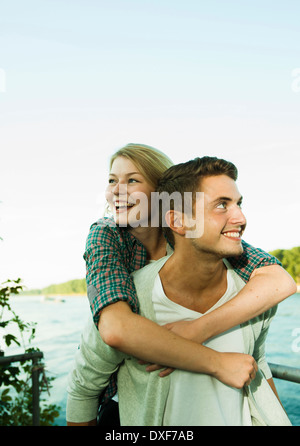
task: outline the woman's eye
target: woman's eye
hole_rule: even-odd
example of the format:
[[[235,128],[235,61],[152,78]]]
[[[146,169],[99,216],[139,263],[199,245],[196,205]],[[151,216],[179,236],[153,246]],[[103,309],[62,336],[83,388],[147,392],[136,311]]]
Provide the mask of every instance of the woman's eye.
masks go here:
[[[108,180],[108,184],[115,184],[119,181],[117,179],[113,178],[109,178]],[[129,185],[131,183],[136,183],[140,181],[134,178],[129,178],[128,181]]]

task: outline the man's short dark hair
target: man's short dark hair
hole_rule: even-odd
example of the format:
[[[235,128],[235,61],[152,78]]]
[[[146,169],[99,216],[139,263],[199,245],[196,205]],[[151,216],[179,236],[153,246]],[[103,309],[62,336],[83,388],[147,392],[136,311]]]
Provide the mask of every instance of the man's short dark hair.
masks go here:
[[[201,180],[206,177],[213,176],[226,175],[236,181],[238,176],[238,170],[234,164],[226,160],[215,157],[205,156],[201,158],[198,157],[187,162],[178,164],[171,167],[166,171],[158,182],[157,191],[160,195],[165,191],[170,197],[172,193],[179,192],[182,198],[182,206],[184,205],[184,193],[188,192],[192,193],[192,203],[194,203],[196,198],[196,192],[201,190]],[[174,238],[173,233],[166,224],[162,224],[166,237],[174,245]],[[174,204],[171,199],[170,205],[170,209],[174,209]],[[164,219],[163,215],[160,219]]]

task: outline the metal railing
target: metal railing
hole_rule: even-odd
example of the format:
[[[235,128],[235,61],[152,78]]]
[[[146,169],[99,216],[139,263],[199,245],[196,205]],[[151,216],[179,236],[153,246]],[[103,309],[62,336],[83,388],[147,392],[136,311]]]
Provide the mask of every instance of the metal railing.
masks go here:
[[[6,365],[10,364],[14,362],[23,362],[31,359],[33,365],[32,370],[32,384],[33,422],[33,426],[39,426],[40,413],[39,402],[39,379],[40,367],[37,366],[39,360],[43,358],[43,352],[34,352],[17,355],[7,356],[0,357],[0,365]],[[297,383],[300,383],[300,368],[296,368],[277,364],[269,363],[270,368],[273,376],[275,378]]]
[[[300,368],[296,368],[277,364],[269,363],[270,368],[273,376],[275,378],[284,380],[297,383],[300,383]]]
[[[6,356],[0,356],[0,365],[6,365],[10,364],[14,362],[22,362],[30,360],[32,361],[32,374],[31,372],[32,380],[32,414],[33,418],[32,422],[33,426],[39,426],[40,422],[39,394],[39,379],[40,367],[38,367],[38,361],[43,358],[43,352],[33,352],[29,353],[26,353],[18,355]]]

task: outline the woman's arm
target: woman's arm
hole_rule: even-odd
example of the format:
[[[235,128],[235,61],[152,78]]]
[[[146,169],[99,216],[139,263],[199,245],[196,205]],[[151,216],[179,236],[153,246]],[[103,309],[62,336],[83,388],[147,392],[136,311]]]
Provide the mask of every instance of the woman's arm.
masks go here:
[[[249,281],[241,291],[232,299],[215,310],[206,314],[200,318],[190,322],[179,322],[171,324],[167,324],[167,328],[180,335],[198,342],[202,343],[208,339],[221,333],[237,325],[245,322],[259,315],[273,307],[297,291],[296,284],[289,274],[279,265],[261,267],[253,271]]]
[[[278,265],[274,265],[254,270],[248,283],[232,300],[194,321],[188,322],[184,321],[166,325],[169,331],[177,334],[181,337],[200,343],[256,316],[273,307],[290,295],[296,293],[296,286],[294,281],[284,269]],[[178,339],[175,343],[173,338],[167,334],[168,330],[162,331],[164,328],[132,312],[127,303],[119,302],[103,309],[98,327],[102,338],[109,345],[125,353],[130,354],[147,362],[160,365],[150,366],[149,371],[156,370],[165,366],[193,371],[189,364],[188,357],[181,358]],[[161,370],[160,376],[167,376],[171,370]],[[187,349],[188,345],[182,344],[183,349]]]
[[[255,377],[257,366],[253,357],[245,354],[231,353],[220,353],[177,335],[148,319],[134,313],[126,302],[118,302],[107,307],[102,311],[99,324],[99,331],[104,343],[122,352],[136,357],[148,362],[154,362],[185,370],[212,375],[225,384],[237,388],[241,388]]]
[[[104,307],[113,303],[120,301],[128,302],[134,312],[138,313],[139,307],[135,289],[130,273],[135,270],[141,268],[146,265],[147,254],[145,248],[126,231],[121,232],[112,219],[101,219],[96,223],[92,225],[87,239],[84,257],[86,264],[86,274],[87,292],[95,326],[98,325],[100,314]]]
[[[127,338],[126,343],[122,337],[114,337],[107,340],[128,352],[132,343],[143,352],[142,356],[147,359],[161,351],[162,358],[167,358],[176,366],[174,355],[170,355],[169,348],[175,350],[178,357],[178,361],[185,364],[185,369],[197,372],[202,372],[213,376],[227,385],[238,388],[248,385],[255,376],[257,371],[257,364],[252,356],[235,353],[220,353],[195,342],[189,341],[170,332],[151,321],[133,313],[128,304],[120,302],[107,307],[111,308],[115,307],[113,312],[105,311],[109,318],[104,318],[104,324],[117,321],[116,314],[124,317],[119,319],[119,324],[123,325],[122,332]],[[98,409],[99,396],[107,385],[111,374],[115,372],[126,357],[123,353],[107,345],[102,339],[93,322],[89,321],[82,334],[80,348],[76,354],[74,366],[68,378],[68,395],[66,412],[67,426],[84,426],[95,425]],[[152,352],[152,342],[155,346],[156,352]],[[121,327],[117,325],[114,331],[118,331]],[[114,318],[109,320],[110,312]]]
[[[245,287],[231,300],[223,305],[201,317],[201,318],[191,322],[182,321],[171,324],[167,324],[165,327],[182,336],[196,341],[201,343],[212,337],[217,335],[237,325],[245,322],[259,315],[277,305],[282,301],[297,291],[296,284],[289,274],[282,268],[280,262],[273,256],[258,248],[254,247],[242,240],[243,250],[242,256],[232,257],[227,259],[237,273],[246,283]]]
[[[121,351],[147,361],[178,368],[186,368],[186,356],[176,348],[179,341],[175,342],[171,332],[136,314],[138,310],[138,301],[133,282],[130,276],[130,270],[141,268],[146,259],[140,245],[134,242],[130,246],[131,240],[126,232],[122,234],[102,221],[92,227],[87,242],[87,248],[84,256],[87,266],[87,284],[91,307],[95,323],[98,327],[101,335],[107,344]],[[251,281],[253,285],[248,294],[239,294],[238,301],[232,306],[227,305],[222,313],[218,313],[211,321],[207,320],[204,332],[201,325],[199,331],[201,338],[207,333],[206,338],[213,336],[213,332],[219,323],[223,331],[251,318],[277,303],[273,299],[273,293],[269,287],[277,273],[274,273],[269,277],[266,296],[262,292],[257,300],[257,296],[264,276],[260,276],[262,270],[268,270],[271,266],[267,268],[261,268],[254,273]],[[283,299],[294,292],[291,288],[291,280],[289,276],[283,275],[289,283],[290,292],[286,290],[286,285],[280,286],[281,280],[279,280],[278,300]],[[242,264],[247,266],[247,255]],[[254,286],[255,275],[258,283]],[[129,244],[132,251],[128,254]],[[186,344],[182,344],[182,349],[186,348]],[[250,265],[255,268],[253,260]],[[181,353],[184,361],[179,358]]]

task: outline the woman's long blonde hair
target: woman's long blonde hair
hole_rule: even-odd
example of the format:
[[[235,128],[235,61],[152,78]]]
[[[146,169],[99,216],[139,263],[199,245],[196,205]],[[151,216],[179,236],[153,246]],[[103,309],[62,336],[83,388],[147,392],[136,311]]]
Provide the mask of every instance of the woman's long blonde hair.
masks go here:
[[[118,150],[112,156],[110,160],[110,165],[109,167],[111,171],[112,165],[116,158],[121,156],[126,158],[130,160],[135,165],[146,180],[155,190],[159,180],[167,169],[173,165],[173,162],[165,154],[158,150],[150,146],[139,144],[130,143],[123,147]]]

